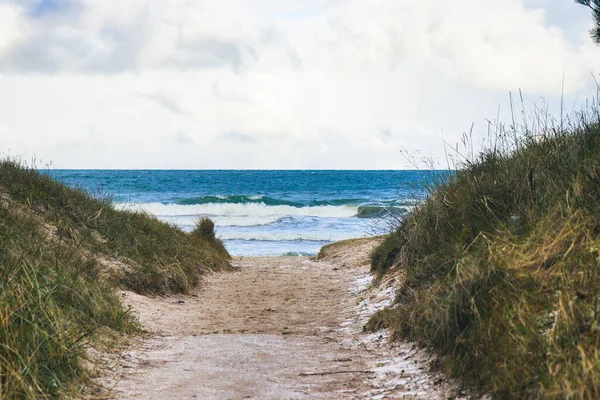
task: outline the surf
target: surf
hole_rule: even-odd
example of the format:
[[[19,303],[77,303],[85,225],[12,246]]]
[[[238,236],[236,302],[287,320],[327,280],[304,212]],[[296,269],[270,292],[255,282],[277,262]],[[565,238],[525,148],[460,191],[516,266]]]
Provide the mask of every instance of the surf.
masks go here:
[[[321,206],[312,206],[300,207],[288,205],[270,205],[260,202],[258,203],[219,203],[191,204],[187,205],[181,204],[143,203],[117,203],[115,206],[120,209],[125,209],[146,212],[161,217],[186,216],[241,216],[256,217],[309,216],[325,218],[348,218],[356,216],[358,212],[358,207],[354,206],[333,206],[329,205]]]

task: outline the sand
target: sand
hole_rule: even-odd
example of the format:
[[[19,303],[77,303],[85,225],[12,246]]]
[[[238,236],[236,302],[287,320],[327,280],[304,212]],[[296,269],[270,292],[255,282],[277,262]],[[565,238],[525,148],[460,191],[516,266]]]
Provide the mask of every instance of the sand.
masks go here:
[[[393,281],[372,288],[368,255],[378,239],[362,239],[343,243],[330,252],[324,260],[317,261],[306,257],[241,257],[234,259],[235,272],[208,275],[193,296],[155,299],[123,291],[124,302],[132,308],[151,335],[116,357],[111,373],[103,377],[101,383],[111,391],[106,398],[125,399],[371,399],[404,398],[445,399],[459,394],[457,386],[442,376],[428,371],[426,354],[407,343],[389,343],[387,332],[363,333],[362,327],[371,313],[390,304],[393,298]]]

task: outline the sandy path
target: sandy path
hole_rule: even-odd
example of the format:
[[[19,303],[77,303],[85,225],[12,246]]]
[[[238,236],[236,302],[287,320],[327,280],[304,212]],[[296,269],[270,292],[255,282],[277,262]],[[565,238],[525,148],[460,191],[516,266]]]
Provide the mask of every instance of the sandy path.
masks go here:
[[[383,334],[363,334],[362,327],[369,312],[390,303],[392,289],[366,289],[370,281],[366,256],[374,244],[373,240],[361,240],[339,247],[326,262],[299,257],[236,258],[236,272],[207,276],[195,295],[183,298],[151,299],[131,293],[124,293],[125,301],[133,307],[145,328],[157,334],[120,357],[115,373],[104,383],[113,386],[114,399],[188,399],[199,398],[222,399],[292,399],[315,398],[331,399],[358,398],[448,398],[457,390],[434,374],[425,373],[424,355],[407,345],[388,345]]]

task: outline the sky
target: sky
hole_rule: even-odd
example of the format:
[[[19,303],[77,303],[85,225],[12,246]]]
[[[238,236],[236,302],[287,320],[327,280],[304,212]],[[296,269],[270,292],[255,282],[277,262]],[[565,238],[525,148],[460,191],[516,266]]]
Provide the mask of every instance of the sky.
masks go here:
[[[431,160],[436,167],[447,167],[446,152],[471,130],[475,149],[486,140],[490,121],[511,122],[510,92],[521,119],[519,89],[523,94],[526,113],[530,119],[537,108],[559,117],[562,97],[565,112],[580,108],[597,94],[595,79],[600,71],[600,50],[587,35],[592,23],[589,10],[568,0],[39,0],[0,0],[0,154],[55,168],[138,169],[413,169],[412,161]]]

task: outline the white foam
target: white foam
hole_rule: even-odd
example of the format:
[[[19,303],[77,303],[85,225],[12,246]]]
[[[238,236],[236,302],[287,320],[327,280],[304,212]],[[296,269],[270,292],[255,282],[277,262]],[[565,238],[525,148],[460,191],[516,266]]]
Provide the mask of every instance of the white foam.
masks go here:
[[[280,216],[213,216],[209,216],[218,227],[246,227],[266,225],[275,222],[281,218]],[[184,216],[158,216],[160,219],[174,223],[179,226],[193,228],[198,219],[198,215],[188,215]]]
[[[246,203],[242,204],[216,203],[211,203],[196,205],[185,205],[173,204],[151,203],[140,204],[134,203],[117,203],[116,208],[137,211],[144,211],[159,217],[192,216],[204,215],[209,216],[234,216],[257,217],[267,217],[274,222],[280,217],[288,215],[295,216],[310,216],[328,218],[349,218],[355,216],[358,211],[358,207],[342,206],[328,206],[296,207],[285,205],[269,206],[263,203]]]
[[[316,231],[312,232],[298,231],[288,231],[252,232],[231,232],[223,231],[219,233],[219,238],[226,240],[249,240],[272,241],[295,241],[299,240],[308,241],[315,241],[330,242],[343,240],[352,237],[347,232],[341,231]]]

